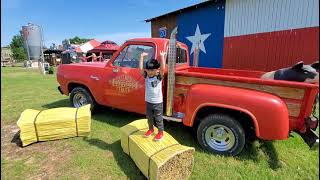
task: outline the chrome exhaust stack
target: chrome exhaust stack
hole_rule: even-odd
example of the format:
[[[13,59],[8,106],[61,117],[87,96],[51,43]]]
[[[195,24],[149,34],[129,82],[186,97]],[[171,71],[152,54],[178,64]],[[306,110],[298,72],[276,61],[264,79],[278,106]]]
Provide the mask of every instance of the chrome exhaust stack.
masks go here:
[[[168,70],[167,89],[167,95],[166,108],[166,116],[170,116],[169,117],[173,115],[173,97],[175,82],[175,75],[176,57],[176,41],[177,27],[175,27],[172,31],[170,36],[168,54]]]

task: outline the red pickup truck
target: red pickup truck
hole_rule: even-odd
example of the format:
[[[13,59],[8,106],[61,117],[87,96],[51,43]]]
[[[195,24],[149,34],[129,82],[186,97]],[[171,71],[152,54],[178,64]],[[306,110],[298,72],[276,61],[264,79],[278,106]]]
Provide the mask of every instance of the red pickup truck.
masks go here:
[[[298,132],[310,147],[318,147],[318,137],[313,131],[318,127],[318,120],[311,117],[314,104],[319,88],[317,84],[275,80],[267,80],[259,78],[265,72],[253,71],[194,67],[189,67],[189,57],[188,46],[177,41],[173,47],[176,62],[175,67],[172,103],[166,98],[168,86],[167,80],[168,74],[165,70],[165,79],[163,84],[164,102],[164,119],[180,122],[187,126],[197,128],[197,140],[202,147],[213,153],[227,155],[236,155],[241,152],[248,138],[252,136],[262,140],[281,140],[288,139],[290,132]],[[143,114],[146,112],[144,94],[145,81],[139,70],[139,57],[142,52],[146,52],[150,55],[145,60],[152,58],[160,59],[160,51],[166,50],[167,46],[171,46],[169,39],[159,38],[137,38],[126,41],[108,62],[93,62],[59,65],[57,72],[57,80],[60,85],[58,89],[62,94],[70,96],[70,104],[76,108],[89,103],[93,106],[97,104]]]

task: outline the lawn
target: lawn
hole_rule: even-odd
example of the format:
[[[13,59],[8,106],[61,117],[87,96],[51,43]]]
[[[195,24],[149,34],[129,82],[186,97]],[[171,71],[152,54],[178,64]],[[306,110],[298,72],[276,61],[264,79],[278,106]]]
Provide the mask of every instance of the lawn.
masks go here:
[[[17,129],[16,122],[20,114],[24,109],[31,108],[40,110],[57,107],[69,106],[68,96],[62,96],[58,91],[55,75],[42,75],[36,70],[25,69],[20,67],[1,68],[1,177],[5,179],[33,179],[37,178],[48,179],[145,179],[128,155],[122,152],[120,144],[120,127],[136,119],[144,118],[144,116],[107,108],[100,108],[98,112],[92,116],[92,132],[90,138],[83,138],[79,137],[47,142],[36,143],[24,148],[18,147],[15,143]],[[165,130],[171,134],[183,145],[195,147],[195,163],[192,174],[191,179],[319,179],[319,151],[310,151],[308,147],[297,134],[285,141],[262,142],[254,142],[252,146],[247,146],[238,157],[224,157],[210,154],[202,150],[197,143],[191,129],[174,122],[170,122],[165,124]]]

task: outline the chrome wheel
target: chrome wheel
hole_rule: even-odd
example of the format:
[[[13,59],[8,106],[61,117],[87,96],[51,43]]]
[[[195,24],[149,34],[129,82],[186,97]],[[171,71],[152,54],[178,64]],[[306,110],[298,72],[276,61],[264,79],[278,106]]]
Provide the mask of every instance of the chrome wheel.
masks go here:
[[[205,133],[205,140],[210,147],[217,151],[227,151],[231,149],[235,144],[235,136],[233,132],[231,129],[223,125],[217,124],[218,125],[213,125],[208,128]]]
[[[88,104],[88,101],[85,95],[81,93],[78,93],[74,95],[73,99],[73,103],[74,107],[78,108],[84,105]]]

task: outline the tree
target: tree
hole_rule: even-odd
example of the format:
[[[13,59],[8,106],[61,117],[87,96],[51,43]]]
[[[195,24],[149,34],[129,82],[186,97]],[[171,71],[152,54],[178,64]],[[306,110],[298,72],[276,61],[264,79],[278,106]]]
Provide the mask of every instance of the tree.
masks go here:
[[[74,37],[69,39],[70,40],[70,44],[81,44],[91,40],[92,39],[80,38],[77,36]]]
[[[21,35],[15,35],[12,39],[11,44],[10,42],[10,46],[13,56],[12,54],[13,58],[13,59],[18,60],[16,61],[20,62],[27,59],[27,55],[26,51],[24,47],[24,43],[23,38]]]

